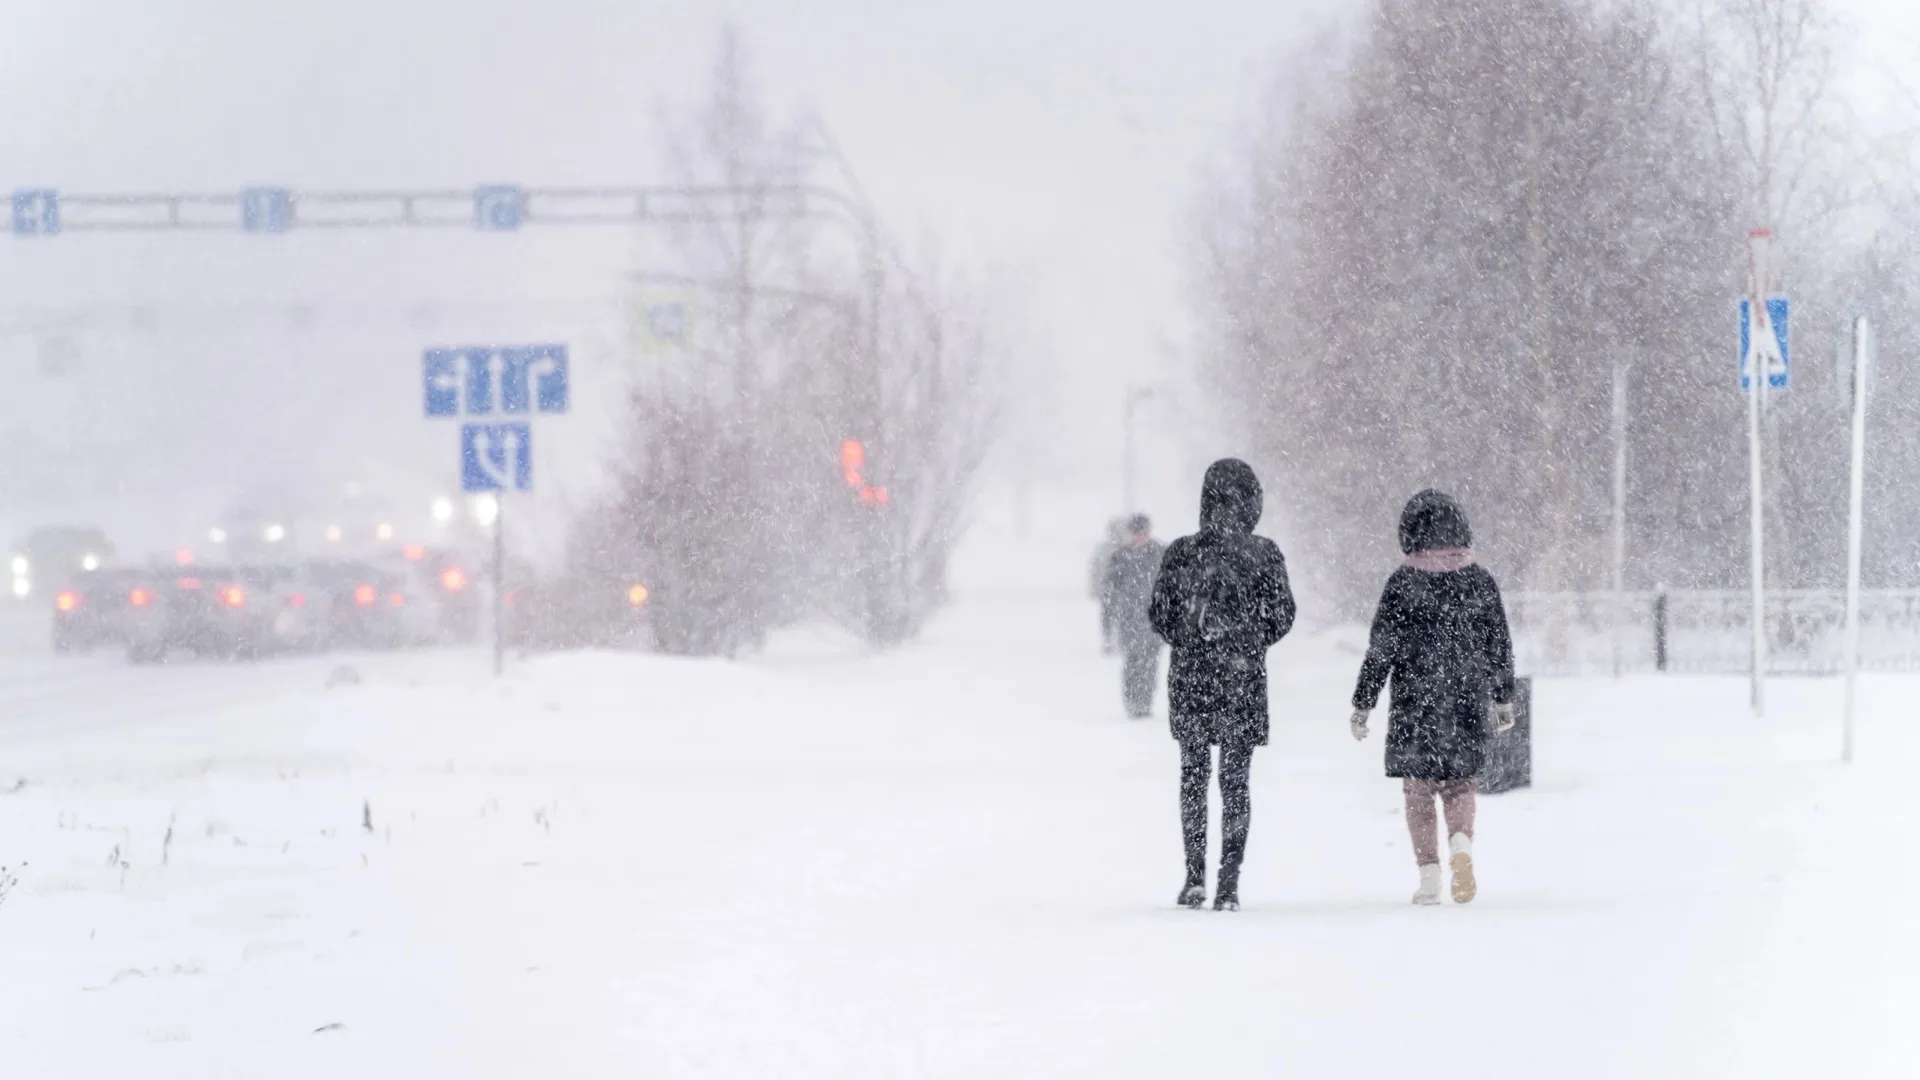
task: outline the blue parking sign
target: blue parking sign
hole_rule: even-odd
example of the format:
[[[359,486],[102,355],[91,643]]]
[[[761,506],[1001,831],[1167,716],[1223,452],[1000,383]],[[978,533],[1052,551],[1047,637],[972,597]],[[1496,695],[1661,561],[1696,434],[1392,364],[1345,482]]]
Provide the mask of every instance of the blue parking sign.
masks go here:
[[[11,198],[11,217],[13,234],[20,237],[57,235],[61,230],[60,209],[57,191],[53,189],[21,189],[13,192]]]
[[[474,189],[475,227],[484,231],[513,231],[521,227],[525,214],[524,193],[518,185],[484,185]]]
[[[517,423],[463,425],[461,433],[462,489],[469,493],[495,493],[510,490],[526,491],[532,488],[531,424]]]

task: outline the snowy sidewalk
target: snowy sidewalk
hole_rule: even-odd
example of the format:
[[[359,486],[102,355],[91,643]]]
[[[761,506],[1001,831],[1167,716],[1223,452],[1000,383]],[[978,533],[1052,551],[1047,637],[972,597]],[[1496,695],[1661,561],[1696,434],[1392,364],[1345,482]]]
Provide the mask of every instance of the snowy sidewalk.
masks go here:
[[[1862,766],[1837,767],[1837,682],[1778,682],[1773,719],[1752,721],[1738,679],[1541,682],[1535,790],[1482,801],[1479,902],[1418,911],[1396,786],[1381,777],[1379,741],[1356,747],[1343,723],[1356,657],[1333,638],[1291,640],[1275,652],[1275,744],[1255,758],[1255,829],[1238,916],[1172,910],[1179,874],[1175,756],[1163,724],[1120,721],[1116,669],[1091,649],[1088,612],[1070,599],[1008,596],[962,606],[914,650],[875,660],[824,647],[737,665],[598,655],[548,657],[473,690],[440,669],[193,720],[0,747],[26,788],[0,798],[0,864],[30,863],[0,907],[0,1057],[24,1076],[257,1077],[1391,1077],[1904,1076],[1920,1047],[1901,1005],[1920,989],[1920,938],[1910,924],[1916,832],[1904,771],[1920,680],[1870,680]]]

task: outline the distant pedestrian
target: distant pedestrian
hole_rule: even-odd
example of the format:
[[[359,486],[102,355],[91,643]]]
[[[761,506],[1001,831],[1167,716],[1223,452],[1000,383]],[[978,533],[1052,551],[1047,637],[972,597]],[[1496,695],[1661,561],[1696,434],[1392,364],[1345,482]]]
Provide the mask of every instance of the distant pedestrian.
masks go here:
[[[1149,605],[1165,548],[1152,538],[1150,518],[1137,514],[1127,522],[1127,542],[1110,559],[1103,589],[1103,601],[1111,612],[1112,639],[1124,658],[1122,679],[1123,703],[1130,719],[1144,719],[1151,715],[1161,645],[1149,618]]]
[[[1176,902],[1195,909],[1205,905],[1208,798],[1213,746],[1219,745],[1223,843],[1214,905],[1217,910],[1239,910],[1238,885],[1250,824],[1249,776],[1253,750],[1269,741],[1266,653],[1290,631],[1296,613],[1282,553],[1272,541],[1252,534],[1262,514],[1263,492],[1254,471],[1242,461],[1226,458],[1210,466],[1202,483],[1200,531],[1172,542],[1164,555],[1150,605],[1151,627],[1172,646],[1169,688],[1171,730],[1181,752],[1180,802],[1187,878]]]
[[[1112,558],[1125,543],[1125,518],[1114,518],[1109,521],[1104,538],[1096,548],[1089,567],[1089,594],[1099,605],[1101,652],[1111,654],[1118,650],[1114,635],[1113,611],[1107,597],[1106,586],[1107,574]]]
[[[1456,501],[1443,493],[1424,489],[1407,503],[1398,528],[1404,562],[1388,579],[1372,624],[1370,642],[1352,701],[1351,731],[1356,741],[1367,738],[1369,715],[1390,678],[1392,690],[1385,756],[1386,775],[1403,780],[1406,817],[1421,881],[1412,902],[1424,905],[1439,904],[1441,878],[1435,800],[1440,800],[1448,829],[1453,901],[1468,904],[1477,892],[1472,855],[1477,775],[1482,767],[1489,728],[1501,733],[1513,727],[1515,679],[1511,640],[1500,591],[1492,575],[1475,561],[1467,517]]]

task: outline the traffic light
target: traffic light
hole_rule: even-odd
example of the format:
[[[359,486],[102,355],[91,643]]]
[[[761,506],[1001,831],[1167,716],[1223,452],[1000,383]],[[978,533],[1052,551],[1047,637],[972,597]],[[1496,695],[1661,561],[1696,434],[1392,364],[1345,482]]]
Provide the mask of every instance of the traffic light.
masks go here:
[[[841,448],[841,461],[843,476],[848,487],[857,492],[862,503],[868,505],[885,505],[889,502],[887,488],[870,486],[865,480],[866,453],[863,442],[855,439],[843,440]]]

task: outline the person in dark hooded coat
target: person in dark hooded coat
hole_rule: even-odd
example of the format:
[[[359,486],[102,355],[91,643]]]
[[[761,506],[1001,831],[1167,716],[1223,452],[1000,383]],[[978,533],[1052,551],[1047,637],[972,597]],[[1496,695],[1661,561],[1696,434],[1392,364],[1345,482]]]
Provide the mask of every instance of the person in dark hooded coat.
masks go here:
[[[1407,820],[1422,881],[1414,903],[1438,904],[1440,875],[1435,798],[1441,801],[1448,829],[1455,903],[1471,902],[1476,891],[1471,855],[1476,777],[1482,768],[1488,730],[1507,731],[1514,723],[1514,667],[1511,640],[1500,591],[1493,576],[1475,561],[1467,517],[1457,502],[1443,493],[1425,489],[1410,499],[1401,516],[1399,539],[1405,559],[1387,581],[1372,624],[1369,646],[1352,700],[1351,732],[1358,741],[1368,737],[1368,717],[1390,679],[1392,688],[1385,757],[1386,775],[1403,780]]]
[[[1266,655],[1292,628],[1296,610],[1281,551],[1271,540],[1252,534],[1262,515],[1263,495],[1257,476],[1245,462],[1228,458],[1210,465],[1203,480],[1200,532],[1173,541],[1162,558],[1149,610],[1152,629],[1173,647],[1168,683],[1171,733],[1181,748],[1181,807],[1187,878],[1177,903],[1194,909],[1205,904],[1206,840],[1212,747],[1219,745],[1223,843],[1215,901],[1216,910],[1238,910],[1238,881],[1250,824],[1249,772],[1253,750],[1269,741]]]

